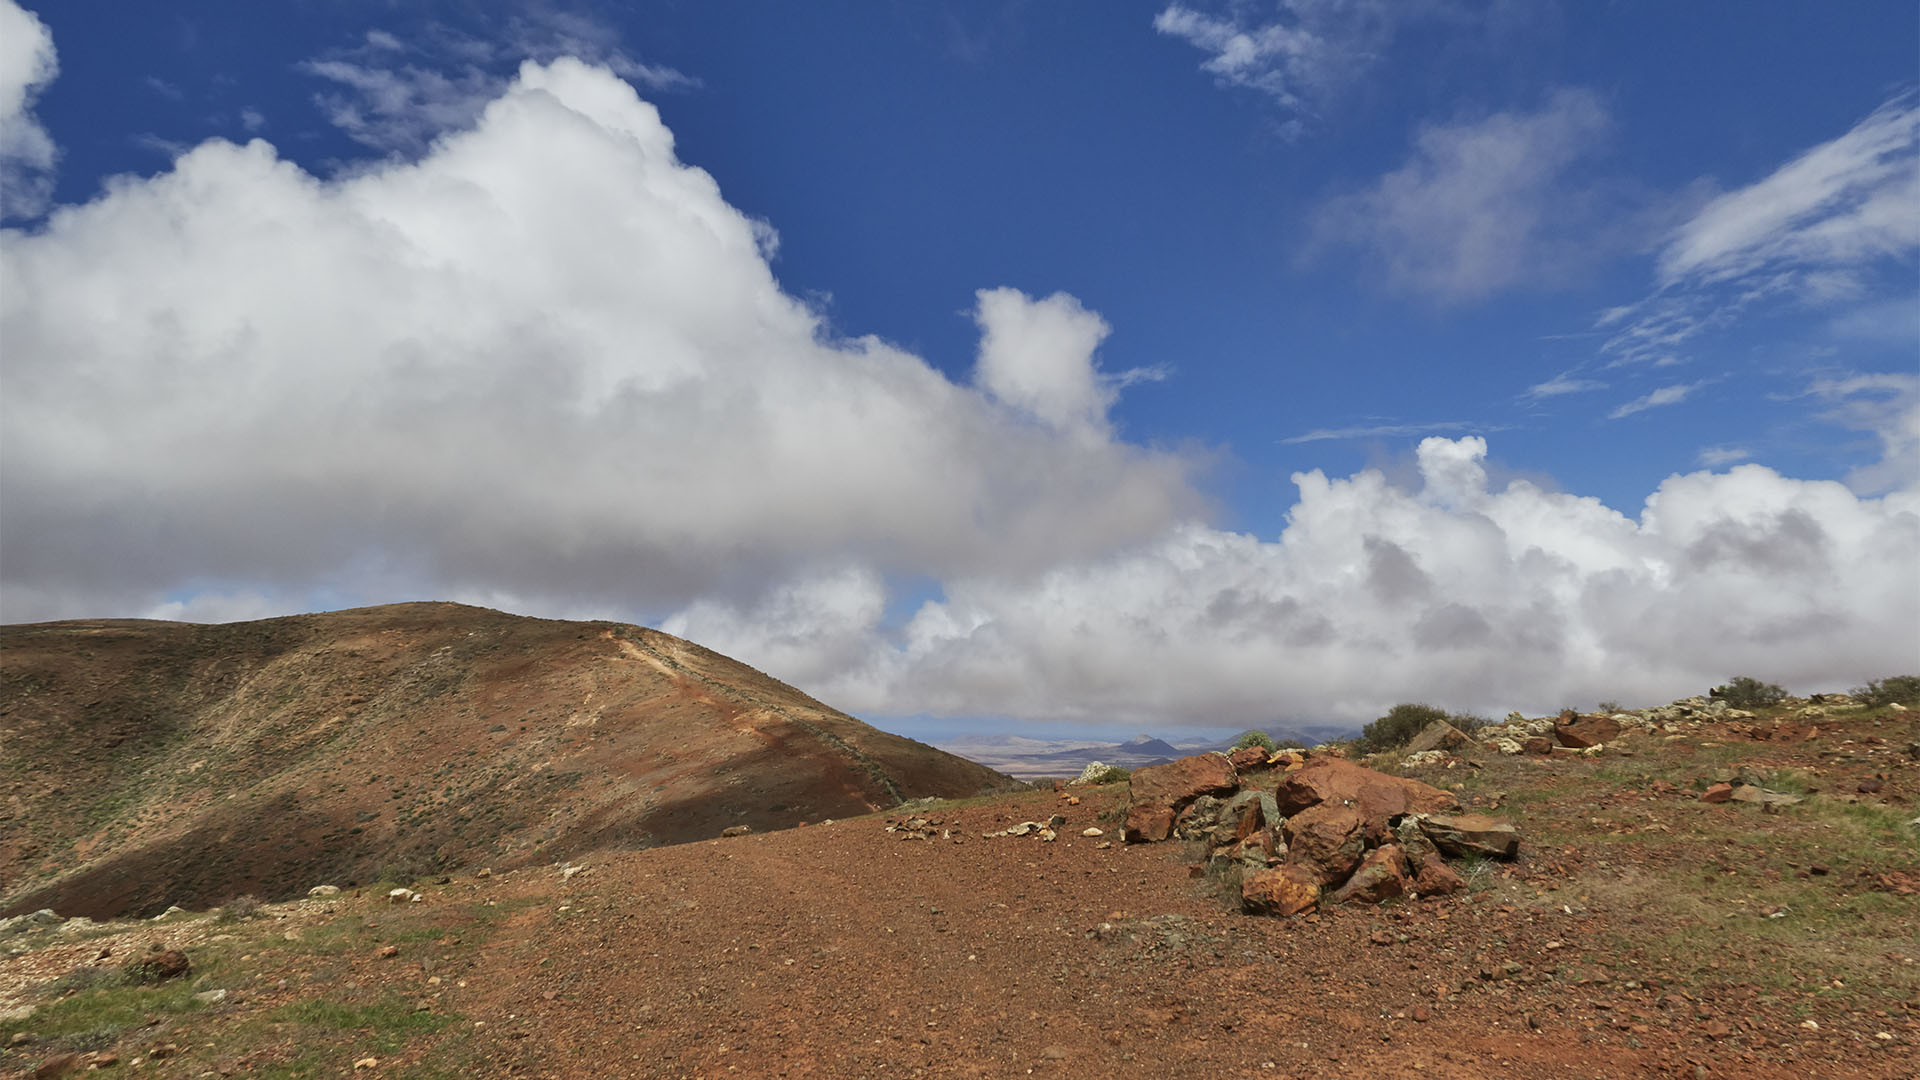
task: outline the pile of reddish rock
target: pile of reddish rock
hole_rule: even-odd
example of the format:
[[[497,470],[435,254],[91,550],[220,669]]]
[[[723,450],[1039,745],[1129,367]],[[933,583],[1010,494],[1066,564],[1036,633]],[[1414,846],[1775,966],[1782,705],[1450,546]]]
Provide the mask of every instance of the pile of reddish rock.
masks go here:
[[[1177,839],[1204,842],[1214,867],[1240,867],[1243,909],[1254,914],[1298,915],[1324,904],[1375,903],[1391,898],[1442,895],[1461,889],[1465,883],[1447,859],[1473,856],[1510,861],[1518,852],[1518,834],[1512,825],[1478,814],[1459,814],[1455,796],[1429,785],[1369,769],[1334,755],[1291,751],[1272,754],[1252,746],[1230,754],[1203,754],[1133,771],[1124,837],[1129,844]]]

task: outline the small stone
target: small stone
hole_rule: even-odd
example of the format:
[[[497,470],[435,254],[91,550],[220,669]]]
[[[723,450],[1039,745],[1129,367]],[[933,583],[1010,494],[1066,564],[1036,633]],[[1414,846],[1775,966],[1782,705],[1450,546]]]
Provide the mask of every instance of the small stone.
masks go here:
[[[196,993],[192,996],[195,1000],[203,1005],[213,1005],[225,1001],[227,997],[227,991],[223,989],[215,989]]]
[[[330,884],[316,885],[308,890],[307,895],[312,898],[322,898],[338,896],[341,891],[340,887]]]
[[[1414,1006],[1411,1012],[1411,1018],[1418,1023],[1427,1023],[1431,1018],[1431,1010],[1426,1006],[1422,1004]]]
[[[103,1069],[115,1067],[119,1064],[119,1057],[117,1053],[110,1051],[102,1051],[94,1054],[91,1064],[94,1069]]]
[[[1825,864],[1819,863],[1814,863],[1809,865],[1808,869],[1814,876],[1825,876],[1831,873],[1830,867]]]
[[[383,958],[390,958],[397,957],[400,951],[396,945],[386,945],[380,949],[378,955]]]
[[[1055,1061],[1066,1059],[1069,1055],[1067,1049],[1058,1045],[1050,1045],[1042,1050],[1039,1055],[1041,1059]]]
[[[1099,837],[1104,835],[1103,831],[1097,827],[1088,827],[1081,832],[1082,837]]]
[[[8,1043],[9,1047],[17,1047],[32,1041],[33,1036],[29,1033],[24,1031],[20,1031],[14,1033],[10,1038]]]
[[[745,824],[732,826],[722,830],[721,836],[727,838],[738,837],[748,835],[752,832],[751,827]]]
[[[74,1053],[61,1053],[49,1057],[38,1066],[31,1075],[36,1080],[53,1080],[79,1071],[85,1066],[80,1054]]]
[[[1726,782],[1718,782],[1707,787],[1699,797],[1700,801],[1708,803],[1724,803],[1730,801],[1733,795],[1733,784]]]
[[[379,1059],[372,1057],[366,1057],[355,1061],[352,1066],[355,1071],[376,1069],[379,1065]]]
[[[131,981],[143,984],[152,984],[183,977],[191,972],[191,965],[187,955],[179,950],[163,949],[126,965],[123,970]]]

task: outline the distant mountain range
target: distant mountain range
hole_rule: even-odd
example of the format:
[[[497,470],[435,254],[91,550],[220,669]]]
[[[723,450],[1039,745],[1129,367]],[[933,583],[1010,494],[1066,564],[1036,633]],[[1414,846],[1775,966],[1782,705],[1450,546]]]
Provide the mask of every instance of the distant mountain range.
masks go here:
[[[1120,743],[1073,740],[1047,740],[1015,735],[972,735],[936,743],[937,748],[972,760],[997,771],[1026,781],[1077,776],[1088,764],[1095,761],[1131,769],[1161,763],[1194,754],[1230,748],[1237,736],[1213,742],[1172,743],[1150,734],[1142,734]],[[1323,725],[1268,731],[1277,740],[1291,739],[1307,745],[1352,734],[1347,728]]]

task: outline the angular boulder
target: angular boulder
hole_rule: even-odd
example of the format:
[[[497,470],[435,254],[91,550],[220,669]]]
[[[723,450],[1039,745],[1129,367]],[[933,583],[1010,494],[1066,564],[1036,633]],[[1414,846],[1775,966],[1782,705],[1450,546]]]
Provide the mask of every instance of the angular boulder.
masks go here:
[[[1246,913],[1285,916],[1298,915],[1313,911],[1318,905],[1322,890],[1319,880],[1305,868],[1290,864],[1276,869],[1260,870],[1246,876],[1242,883],[1242,907]]]
[[[1232,751],[1228,756],[1230,762],[1238,772],[1265,767],[1268,763],[1269,752],[1257,745],[1250,745]]]
[[[1369,851],[1348,880],[1326,898],[1330,904],[1376,904],[1388,899],[1405,895],[1414,889],[1414,879],[1403,851],[1396,845],[1388,845]]]
[[[1123,841],[1127,843],[1159,842],[1168,839],[1173,831],[1175,817],[1172,808],[1156,805],[1137,805],[1129,807],[1123,828]]]
[[[1345,880],[1361,862],[1364,848],[1366,822],[1356,808],[1329,802],[1311,807],[1289,818],[1285,827],[1288,866],[1298,867],[1310,874],[1323,886],[1331,886]]]
[[[1202,795],[1218,795],[1232,793],[1238,786],[1238,776],[1230,760],[1223,754],[1207,753],[1184,758],[1161,765],[1143,767],[1134,771],[1130,779],[1130,800],[1134,805],[1155,804],[1177,810]]]
[[[1519,834],[1512,824],[1481,814],[1461,814],[1457,815],[1432,815],[1419,820],[1419,829],[1442,852],[1456,857],[1475,856],[1505,860],[1513,859],[1518,852]]]
[[[1448,792],[1414,780],[1388,775],[1340,758],[1317,755],[1283,777],[1275,793],[1279,813],[1290,816],[1323,803],[1351,803],[1369,823],[1384,823],[1385,819],[1409,813],[1442,813],[1457,806],[1457,798]]]
[[[1411,740],[1404,749],[1408,754],[1432,751],[1456,751],[1470,746],[1473,740],[1464,732],[1443,720],[1435,720]]]
[[[1561,745],[1581,749],[1588,748],[1612,741],[1621,734],[1620,724],[1607,715],[1576,715],[1569,718],[1564,715],[1554,726],[1555,736]]]
[[[1466,881],[1436,853],[1428,853],[1418,860],[1414,881],[1414,891],[1423,896],[1437,896],[1449,894],[1466,889]]]

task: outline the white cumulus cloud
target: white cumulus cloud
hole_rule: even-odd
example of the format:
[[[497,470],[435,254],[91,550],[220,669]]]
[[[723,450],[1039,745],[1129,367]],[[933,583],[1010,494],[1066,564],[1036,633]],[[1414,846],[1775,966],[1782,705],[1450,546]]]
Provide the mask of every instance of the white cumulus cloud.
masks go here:
[[[0,0],[0,217],[31,217],[43,211],[52,188],[52,170],[58,158],[57,148],[31,110],[36,96],[57,75],[57,57],[51,34],[39,18],[12,0]]]
[[[1512,708],[1535,713],[1602,699],[1661,702],[1747,672],[1802,689],[1842,686],[1911,667],[1920,639],[1911,613],[1920,582],[1920,499],[1911,492],[1865,500],[1839,484],[1796,481],[1754,464],[1669,478],[1632,518],[1589,498],[1545,491],[1521,480],[1489,490],[1481,438],[1434,438],[1419,443],[1420,490],[1399,491],[1374,469],[1341,480],[1304,472],[1286,530],[1270,541],[1189,522],[1130,550],[1023,578],[955,578],[893,638],[881,633],[874,603],[849,620],[850,604],[826,605],[830,665],[788,657],[795,670],[818,672],[815,691],[850,707],[878,712],[980,714],[1113,723],[1236,726],[1286,719],[1368,720],[1396,701],[1423,700],[1499,715]],[[764,617],[788,643],[808,637],[776,604],[721,621],[708,612],[679,624],[752,655]],[[867,659],[848,664],[849,640],[866,619]]]
[[[711,176],[679,161],[657,111],[607,70],[562,60],[530,65],[462,131],[439,137],[422,156],[323,180],[280,158],[266,141],[203,143],[153,179],[120,179],[92,203],[59,209],[40,232],[7,234],[0,250],[0,320],[7,392],[0,400],[0,597],[8,619],[152,610],[184,588],[279,595],[295,606],[336,582],[357,581],[372,596],[508,595],[544,612],[610,603],[630,613],[668,610],[702,596],[742,596],[824,567],[939,575],[1049,565],[1148,537],[1200,505],[1185,458],[1130,446],[1105,435],[1111,394],[1090,359],[1106,324],[1065,295],[1034,301],[1008,289],[983,293],[980,388],[953,383],[918,358],[872,338],[834,340],[811,310],[781,290],[763,256],[764,229],[726,203]]]

